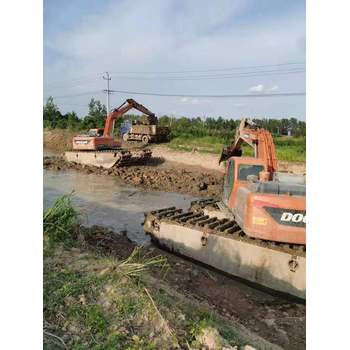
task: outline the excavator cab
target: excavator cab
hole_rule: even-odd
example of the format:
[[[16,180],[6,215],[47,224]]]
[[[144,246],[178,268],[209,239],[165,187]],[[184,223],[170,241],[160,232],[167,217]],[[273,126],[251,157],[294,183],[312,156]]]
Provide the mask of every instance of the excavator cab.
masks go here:
[[[224,182],[223,201],[229,209],[233,209],[236,205],[237,199],[237,191],[239,187],[244,186],[248,186],[249,182],[253,179],[259,180],[260,176],[260,173],[266,171],[267,167],[265,162],[263,160],[252,158],[230,157],[227,162],[226,173]]]
[[[104,129],[102,128],[97,128],[95,129],[90,129],[87,134],[87,136],[92,137],[102,137],[103,135]]]
[[[306,189],[305,184],[295,181],[292,182],[288,177],[285,180],[278,172],[273,180],[270,180],[264,176],[267,172],[267,165],[265,161],[260,159],[244,157],[230,157],[227,162],[223,193],[223,202],[233,215],[236,221],[247,235],[253,237],[278,242],[301,244],[305,244],[306,240],[305,227],[306,229],[306,212],[305,203]]]

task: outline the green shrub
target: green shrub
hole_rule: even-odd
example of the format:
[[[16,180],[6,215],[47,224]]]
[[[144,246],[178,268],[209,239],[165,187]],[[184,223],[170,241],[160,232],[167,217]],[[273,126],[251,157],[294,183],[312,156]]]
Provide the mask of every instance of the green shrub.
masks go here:
[[[70,195],[65,195],[59,198],[54,202],[53,206],[45,211],[43,217],[43,224],[44,232],[47,236],[50,244],[59,242],[63,242],[67,244],[71,243],[73,238],[74,228],[77,223],[78,213],[72,204],[72,194],[68,194]]]

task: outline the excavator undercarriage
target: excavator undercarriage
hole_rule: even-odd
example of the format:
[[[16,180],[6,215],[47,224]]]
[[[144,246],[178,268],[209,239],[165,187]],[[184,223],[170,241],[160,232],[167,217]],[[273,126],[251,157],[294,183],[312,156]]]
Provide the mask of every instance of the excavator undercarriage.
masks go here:
[[[234,276],[239,277],[275,290],[301,298],[305,298],[306,290],[305,282],[306,260],[306,245],[287,244],[251,238],[245,234],[229,212],[219,208],[220,203],[212,199],[193,201],[188,211],[171,207],[150,212],[145,214],[144,231],[151,236],[152,240],[166,249],[195,260]]]
[[[118,148],[116,149],[103,150],[95,151],[84,151],[74,150],[65,152],[65,159],[70,162],[73,162],[85,165],[91,165],[108,169],[114,167],[120,167],[132,165],[137,165],[146,163],[152,156],[152,151],[148,149],[130,150]]]

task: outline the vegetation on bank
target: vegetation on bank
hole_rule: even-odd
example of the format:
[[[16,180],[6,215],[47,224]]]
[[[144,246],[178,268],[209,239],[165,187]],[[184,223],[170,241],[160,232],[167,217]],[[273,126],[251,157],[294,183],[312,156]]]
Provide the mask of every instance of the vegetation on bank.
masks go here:
[[[135,248],[128,257],[121,259],[115,256],[116,251],[110,249],[117,239],[110,231],[99,228],[88,229],[77,225],[78,213],[72,204],[70,195],[58,198],[53,207],[44,212],[44,349],[150,349],[201,348],[207,346],[209,342],[215,343],[218,348],[248,344],[246,340],[228,323],[208,309],[177,294],[166,285],[162,279],[155,279],[151,272],[157,270],[157,274],[163,276],[171,272],[166,259],[142,248]]]
[[[206,152],[219,154],[224,146],[230,143],[240,122],[240,119],[206,118],[189,118],[185,117],[175,118],[164,115],[159,117],[159,124],[165,126],[169,126],[171,130],[171,141],[169,145],[173,149],[191,151],[195,148],[200,152]],[[306,157],[306,123],[295,118],[287,119],[253,119],[258,125],[270,131],[274,137],[278,159],[285,161],[299,161],[304,162]],[[90,99],[88,114],[80,120],[75,112],[71,112],[63,115],[51,97],[46,102],[43,115],[44,121],[44,128],[53,129],[65,129],[73,131],[83,131],[92,128],[103,127],[106,115],[106,108],[99,100]],[[137,118],[137,115],[127,114],[124,119],[132,120]],[[251,155],[251,151],[247,146],[244,150],[246,155]],[[118,126],[122,123],[122,119],[117,122],[116,132],[119,132]],[[293,137],[285,136],[289,131]]]
[[[223,139],[217,136],[191,137],[186,135],[184,136],[178,136],[170,141],[169,146],[171,149],[183,151],[195,151],[207,153],[221,154],[222,148],[230,144]],[[305,162],[306,158],[306,141],[305,137],[288,137],[283,136],[279,137],[274,137],[274,140],[276,148],[277,158],[282,161],[299,162]],[[247,145],[243,145],[243,154],[247,156],[253,156],[253,150]]]

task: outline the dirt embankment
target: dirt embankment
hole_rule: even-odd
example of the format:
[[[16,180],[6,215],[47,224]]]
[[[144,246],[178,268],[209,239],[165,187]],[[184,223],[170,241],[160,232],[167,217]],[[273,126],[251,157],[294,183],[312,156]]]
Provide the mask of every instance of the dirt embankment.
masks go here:
[[[45,130],[43,134],[43,144],[44,148],[46,148],[60,152],[62,152],[71,149],[72,145],[72,138],[76,133],[73,132],[68,130],[54,129],[56,130]]]
[[[162,160],[154,158],[150,163],[154,165],[136,166],[131,166],[127,167],[106,169],[66,162],[62,157],[44,157],[44,168],[52,170],[61,170],[74,169],[89,174],[94,174],[119,177],[125,182],[134,186],[139,186],[146,190],[159,190],[169,192],[176,192],[189,194],[201,197],[213,197],[218,198],[221,193],[223,182],[223,178],[222,174],[208,171],[201,171],[189,170],[157,164]]]
[[[154,157],[163,159],[167,162],[172,163],[178,167],[186,168],[191,167],[203,168],[209,170],[223,173],[225,169],[223,163],[219,166],[218,161],[218,154],[201,153],[197,151],[191,152],[177,151],[169,149],[166,145],[150,145]],[[66,130],[54,129],[56,130],[44,131],[43,139],[44,147],[51,150],[62,152],[71,149],[72,137],[77,133]],[[280,171],[286,171],[298,174],[306,174],[306,163],[296,162],[279,161],[278,167]],[[123,147],[130,148],[134,148],[136,144],[126,143]]]
[[[161,157],[167,161],[179,163],[183,165],[200,167],[223,173],[225,170],[224,163],[219,164],[218,161],[219,157],[215,154],[203,153],[196,151],[191,152],[171,150],[167,146],[163,145],[153,145],[152,148],[152,155],[155,157]]]
[[[151,271],[156,280],[161,281],[171,290],[184,296],[195,303],[204,304],[225,319],[227,323],[238,327],[243,326],[248,332],[252,332],[250,337],[255,334],[272,343],[280,346],[285,349],[304,349],[306,340],[305,328],[306,310],[305,305],[260,291],[250,287],[232,278],[227,277],[215,271],[207,269],[169,253],[154,246],[145,248],[152,255],[156,256],[160,254],[166,257],[170,267],[166,276],[156,269]],[[119,258],[124,259],[130,254],[135,245],[124,236],[119,236],[101,227],[93,227],[87,230],[94,232],[93,238],[89,243],[107,253],[114,255]],[[262,348],[267,345],[260,344]]]

